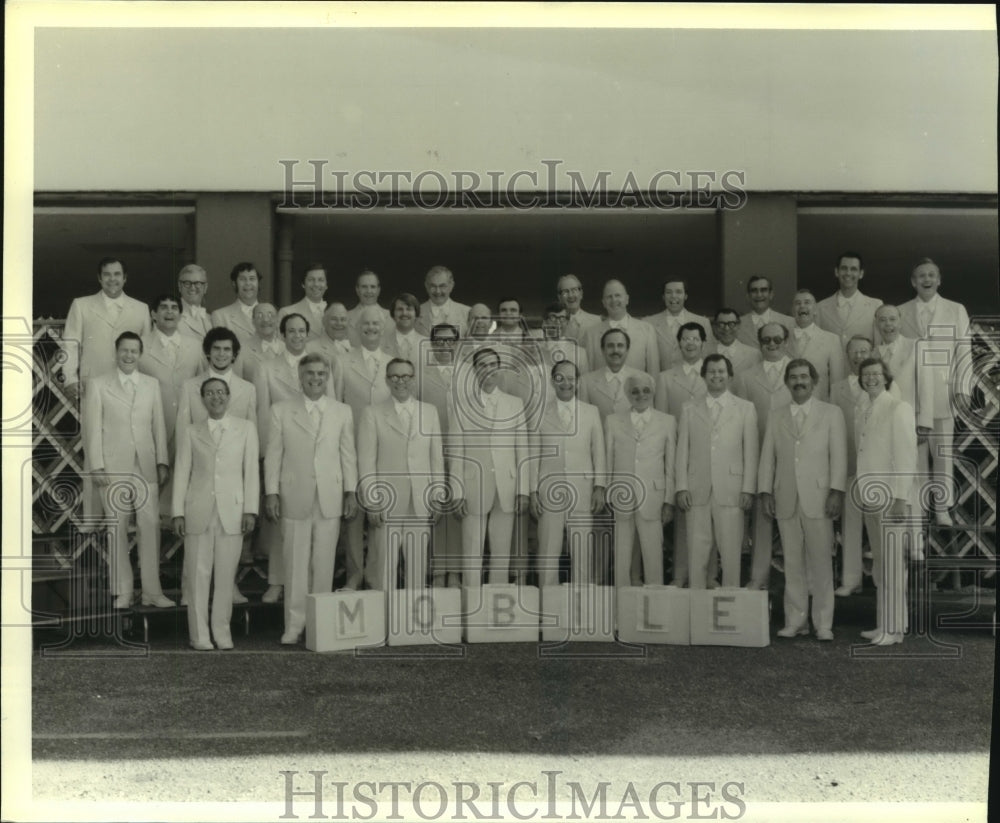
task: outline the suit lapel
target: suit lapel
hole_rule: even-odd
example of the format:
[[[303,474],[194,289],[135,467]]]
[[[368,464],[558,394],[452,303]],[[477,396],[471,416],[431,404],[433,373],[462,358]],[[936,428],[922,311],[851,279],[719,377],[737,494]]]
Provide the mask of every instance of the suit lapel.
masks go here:
[[[404,428],[403,424],[395,410],[395,405],[391,402],[386,406],[382,406],[380,412],[386,424],[403,437],[409,439],[409,432]]]
[[[217,447],[209,429],[208,418],[194,426],[194,434],[195,438],[201,440],[209,448],[214,452]]]

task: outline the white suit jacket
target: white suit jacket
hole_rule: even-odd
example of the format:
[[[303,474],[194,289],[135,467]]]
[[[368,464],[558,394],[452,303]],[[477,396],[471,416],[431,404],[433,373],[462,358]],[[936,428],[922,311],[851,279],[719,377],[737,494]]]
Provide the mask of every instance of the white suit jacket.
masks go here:
[[[570,315],[563,330],[563,336],[579,343],[583,342],[584,333],[589,326],[600,323],[601,319],[600,315],[587,312],[580,308],[576,314]]]
[[[650,324],[636,318],[627,315],[625,331],[629,336],[630,346],[626,360],[626,365],[645,372],[655,378],[660,373],[660,359],[656,332]],[[580,342],[584,347],[591,363],[603,363],[604,359],[601,347],[601,336],[611,327],[606,317],[596,323],[588,325]]]
[[[717,422],[713,424],[706,397],[685,405],[680,420],[676,453],[676,491],[690,491],[693,505],[707,505],[712,502],[726,506],[739,506],[741,493],[753,494],[756,488],[759,454],[756,413],[752,403],[730,394],[728,401]]]
[[[61,366],[62,373],[68,385],[116,370],[115,349],[115,340],[123,331],[132,331],[144,337],[151,331],[150,313],[147,305],[124,294],[121,298],[123,307],[118,317],[113,319],[106,308],[103,293],[73,299],[70,306],[63,332],[65,360]]]
[[[765,370],[763,361],[756,366],[738,376],[733,382],[731,390],[733,394],[750,401],[754,404],[760,437],[762,440],[769,415],[773,410],[791,402],[791,395],[783,380],[783,369],[777,387],[773,385]]]
[[[703,378],[697,373],[690,376],[684,371],[683,365],[678,364],[665,371],[661,372],[657,379],[656,384],[654,403],[655,408],[672,416],[678,420],[685,403],[694,401],[705,396],[707,392],[707,387]]]
[[[758,345],[750,346],[737,339],[733,343],[731,347],[725,348],[717,341],[715,341],[714,352],[726,356],[732,364],[735,374],[749,369],[763,361],[762,355]],[[705,353],[711,353],[706,346]]]
[[[908,404],[884,390],[873,404],[867,394],[855,408],[855,429],[857,449],[857,478],[862,502],[881,502],[888,492],[892,498],[908,500],[915,479],[917,450],[916,425],[913,410]]]
[[[817,303],[818,312],[816,323],[823,329],[838,336],[842,351],[852,336],[861,335],[871,339],[875,328],[874,318],[876,310],[883,304],[881,300],[863,295],[859,291],[854,298],[855,302],[846,320],[842,319],[838,307],[838,291]]]
[[[256,333],[251,319],[243,311],[241,301],[237,300],[232,303],[211,313],[211,323],[213,327],[223,327],[232,330],[237,336],[241,345],[245,345],[247,339]]]
[[[360,313],[365,306],[359,304],[347,312],[348,334],[349,339],[354,346],[361,347],[360,322]],[[390,312],[386,309],[378,306],[382,314],[385,329],[394,328],[394,324]]]
[[[846,357],[839,337],[833,333],[825,331],[813,323],[806,331],[808,342],[800,340],[796,337],[797,326],[790,331],[787,347],[788,355],[793,358],[805,358],[817,369],[819,379],[814,391],[814,396],[823,401],[829,400],[829,391],[832,384],[846,377],[847,371]]]
[[[619,501],[615,508],[618,513],[633,515],[645,520],[660,520],[663,503],[674,504],[675,490],[675,455],[677,436],[677,424],[673,416],[651,408],[651,417],[640,437],[632,424],[631,411],[616,412],[605,419],[605,438],[609,478],[608,495],[612,502]]]
[[[190,307],[184,307],[179,317],[178,328],[178,332],[187,337],[195,341],[198,345],[200,350],[201,341],[213,325],[211,318],[211,314],[205,309],[204,315],[197,318],[189,311]]]
[[[104,469],[107,473],[132,473],[137,460],[143,478],[155,488],[157,481],[157,465],[170,465],[160,387],[156,379],[138,372],[132,374],[138,386],[133,400],[120,384],[117,368],[113,371],[90,379],[85,392],[83,422],[88,468],[92,470]]]
[[[447,323],[458,328],[460,337],[465,337],[467,330],[467,322],[470,306],[449,300],[445,307],[444,318],[439,320],[434,320],[432,314],[432,304],[429,299],[420,305],[420,311],[415,323],[416,330],[422,334],[429,337],[433,326],[438,323]]]
[[[274,404],[302,394],[301,385],[297,369],[292,369],[283,353],[280,357],[269,355],[263,358],[260,365],[256,370],[255,385],[257,404],[258,433],[261,445],[261,450],[266,452],[271,408]],[[333,399],[339,399],[343,390],[343,380],[338,360],[331,363],[331,374],[328,380],[326,395]]]
[[[969,319],[965,307],[958,303],[938,296],[935,310],[926,335],[921,334],[919,308],[922,302],[917,297],[899,307],[901,322],[901,334],[923,342],[917,345],[917,381],[930,381],[934,418],[953,417],[950,400],[952,387],[971,396],[973,376],[969,330]],[[918,396],[925,396],[922,389],[918,388]]]
[[[178,410],[175,442],[179,442],[182,429],[208,419],[208,414],[200,394],[202,383],[211,375],[206,372],[186,381],[181,390]],[[257,418],[257,397],[254,385],[232,374],[230,378],[230,399],[226,415],[252,421],[256,426]]]
[[[264,463],[265,494],[280,494],[281,517],[296,520],[311,519],[314,501],[318,499],[320,511],[325,519],[342,516],[344,493],[356,491],[358,477],[353,416],[350,407],[326,397],[326,410],[317,429],[306,409],[304,394],[278,403],[271,407],[268,442]]]
[[[343,393],[340,398],[353,410],[355,425],[359,425],[362,410],[368,406],[386,401],[392,397],[386,382],[386,367],[391,357],[380,349],[373,352],[380,364],[376,378],[371,377],[364,358],[363,349],[359,348],[339,360],[343,370]]]
[[[574,509],[589,511],[591,494],[595,485],[606,485],[606,450],[600,414],[596,406],[577,400],[574,404],[574,414],[568,429],[564,424],[558,412],[557,402],[553,397],[545,406],[538,426],[531,439],[536,468],[533,472],[533,490],[539,493],[543,508],[568,512]],[[554,506],[561,493],[553,487],[553,483],[566,480],[575,488],[577,497],[576,506]]]
[[[414,412],[408,428],[396,412],[394,400],[390,400],[362,409],[357,438],[359,485],[359,494],[368,509],[373,500],[367,493],[373,483],[385,483],[392,489],[390,514],[394,510],[406,512],[410,504],[416,514],[426,517],[430,514],[428,490],[432,483],[441,485],[437,493],[444,493],[445,473],[441,429],[436,409],[433,405],[414,401]],[[383,496],[376,491],[373,499],[378,500]]]
[[[138,363],[138,371],[155,378],[159,383],[164,409],[164,417],[168,440],[168,446],[171,456],[175,453],[175,433],[177,416],[184,383],[202,372],[207,367],[200,346],[192,337],[182,335],[178,331],[175,336],[179,345],[176,356],[172,362],[158,334],[152,332],[143,338],[143,353]]]
[[[829,490],[845,491],[847,475],[847,448],[845,419],[837,406],[814,398],[811,402],[811,410],[803,423],[801,433],[797,431],[793,419],[791,405],[775,410],[769,420],[761,449],[758,477],[758,493],[773,493],[775,501],[777,519],[788,519],[796,515],[796,503],[800,502],[804,516],[814,519],[824,518],[826,501]]]
[[[173,517],[185,517],[185,532],[195,535],[205,533],[210,526],[213,509],[217,508],[220,520],[227,534],[240,534],[242,514],[257,514],[259,509],[259,454],[256,427],[252,421],[233,417],[228,414],[223,418],[224,426],[220,442],[217,446],[210,432],[207,419],[184,430],[179,441],[175,466],[172,500]]]
[[[877,353],[886,362],[894,379],[891,389],[914,408],[918,426],[933,427],[934,413],[934,380],[917,380],[917,341],[900,334],[892,344],[880,343]]]
[[[622,411],[631,408],[627,397],[625,385],[629,376],[638,374],[639,370],[626,365],[617,373],[621,380],[621,393],[616,398],[606,378],[607,367],[602,367],[594,371],[581,375],[577,391],[579,399],[583,402],[590,403],[598,407],[602,419],[615,412]]]
[[[491,419],[475,397],[454,396],[452,409],[449,413],[450,433],[455,456],[451,461],[454,499],[466,499],[470,515],[483,515],[491,511],[496,495],[504,512],[514,512],[515,496],[531,494],[533,464],[529,450],[528,435],[522,400],[496,389],[496,416]]]
[[[668,311],[665,310],[654,315],[642,319],[652,326],[656,333],[659,355],[659,365],[661,370],[668,370],[682,360],[675,329],[672,333],[670,329]],[[702,326],[706,334],[706,347],[714,346],[715,342],[710,321],[707,317],[701,316],[683,309],[677,317],[677,328],[684,323],[694,322]]]
[[[323,314],[328,303],[318,312],[314,312],[312,307],[314,304],[306,298],[280,309],[277,315],[277,322],[280,323],[281,319],[290,314],[300,314],[306,319],[309,325],[308,340],[315,340],[324,333],[323,322]]]

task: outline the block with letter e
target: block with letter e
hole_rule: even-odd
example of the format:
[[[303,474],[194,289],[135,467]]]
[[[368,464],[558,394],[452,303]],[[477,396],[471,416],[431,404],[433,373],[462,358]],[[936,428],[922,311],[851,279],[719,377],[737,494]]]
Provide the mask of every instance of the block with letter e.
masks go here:
[[[619,593],[617,608],[617,626],[619,639],[625,642],[636,643],[686,645],[691,644],[691,596],[695,593],[690,590],[661,585],[649,585],[638,587],[623,587]]]
[[[692,645],[712,645],[762,647],[769,645],[770,641],[768,595],[766,591],[731,588],[718,588],[710,590],[690,590],[690,629]]]
[[[427,588],[418,590],[406,589],[392,591],[387,599],[389,608],[388,615],[388,646],[440,644],[460,644],[462,639],[461,604],[461,592],[455,588]]]
[[[539,592],[538,587],[495,584],[488,584],[477,587],[462,587],[463,609],[466,631],[466,638],[469,643],[538,642],[539,629]]]
[[[380,591],[364,591],[315,594],[309,595],[306,600],[306,625],[305,644],[307,649],[318,652],[336,651],[363,647],[384,645],[386,636],[385,595]]]
[[[543,641],[614,642],[615,591],[613,587],[565,583],[558,585],[541,587],[541,617],[542,637]]]

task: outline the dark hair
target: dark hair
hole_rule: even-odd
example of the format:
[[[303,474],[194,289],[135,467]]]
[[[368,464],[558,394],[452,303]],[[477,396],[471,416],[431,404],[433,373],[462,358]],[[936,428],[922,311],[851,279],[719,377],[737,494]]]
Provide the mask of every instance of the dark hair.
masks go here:
[[[483,347],[474,352],[473,357],[473,367],[478,366],[480,360],[490,356],[495,357],[498,363],[499,363],[501,359],[499,354],[495,349],[488,347]]]
[[[304,366],[314,363],[322,363],[329,371],[333,370],[331,364],[327,357],[318,352],[310,352],[303,355],[299,360],[297,367],[299,370]]]
[[[100,275],[103,271],[104,267],[113,263],[118,263],[122,268],[123,274],[127,274],[127,270],[124,261],[117,257],[112,256],[108,256],[101,259],[98,264],[98,274]]]
[[[202,342],[203,353],[208,357],[214,343],[227,340],[231,342],[235,359],[239,355],[240,349],[240,343],[238,337],[232,330],[225,327],[214,327],[207,332]]]
[[[445,331],[450,331],[454,333],[456,342],[460,337],[460,331],[456,326],[446,323],[441,323],[432,327],[430,335],[430,339],[433,341],[440,339],[441,333]]]
[[[546,318],[550,315],[554,314],[558,314],[566,310],[565,306],[557,302],[546,304],[544,311],[544,315]]]
[[[386,375],[388,371],[388,368],[395,364],[403,364],[408,365],[413,372],[415,377],[416,370],[413,363],[409,360],[404,358],[394,357],[387,362],[386,367]]]
[[[885,379],[885,386],[887,391],[891,386],[894,378],[886,363],[879,357],[870,357],[861,362],[858,368],[858,377],[860,383],[861,373],[866,368],[875,365],[880,365],[882,368],[882,373]]]
[[[240,262],[235,265],[231,271],[230,276],[231,281],[235,284],[240,273],[254,271],[260,281],[260,275],[255,266],[252,262]]]
[[[777,325],[782,329],[783,335],[783,341],[787,341],[789,334],[788,328],[782,323],[774,321],[762,324],[757,331],[758,344],[759,342],[764,328],[771,325]]]
[[[685,322],[678,329],[676,335],[678,342],[680,342],[684,331],[697,330],[703,343],[707,340],[707,335],[705,329],[701,324],[694,322]]]
[[[413,294],[404,292],[396,296],[390,304],[390,314],[394,315],[395,310],[397,303],[401,302],[413,309],[418,318],[420,315],[420,301]]]
[[[867,343],[872,351],[875,348],[873,340],[865,335],[857,334],[851,337],[845,344],[845,353],[853,341],[862,341]]]
[[[140,335],[132,331],[123,331],[115,340],[115,350],[117,351],[121,342],[125,340],[135,340],[139,342],[141,354],[144,350],[144,346]]]
[[[575,376],[578,379],[580,374],[579,369],[575,362],[567,359],[563,359],[558,361],[554,362],[550,370],[550,377],[554,378],[556,374],[556,370],[560,367],[566,365],[570,365],[574,368]]]
[[[301,314],[293,312],[283,316],[279,323],[279,333],[284,336],[286,329],[287,322],[292,318],[300,318],[306,325],[306,332],[310,332],[310,325],[308,319]]]
[[[702,362],[701,372],[700,373],[703,379],[706,375],[707,369],[710,363],[722,361],[726,364],[728,374],[730,378],[734,376],[733,365],[729,358],[724,355],[716,353],[714,353],[705,357]]]
[[[324,273],[324,277],[328,277],[326,266],[321,262],[317,261],[309,264],[304,268],[303,275],[303,279],[310,271],[320,270]]]
[[[231,393],[229,386],[226,381],[216,377],[209,377],[202,382],[200,388],[200,396],[204,398],[207,385],[212,382],[219,382],[225,387],[227,395]]]
[[[604,331],[601,336],[600,343],[600,347],[603,351],[605,340],[610,334],[615,333],[621,334],[624,336],[626,343],[626,348],[630,350],[631,341],[627,332],[623,329],[613,327]]]
[[[849,250],[842,253],[838,256],[835,268],[839,268],[841,261],[846,258],[856,258],[859,262],[859,268],[863,271],[864,265],[862,255],[854,251]]]
[[[687,292],[687,288],[686,279],[679,277],[669,277],[664,280],[663,287],[664,290],[669,283],[680,283],[684,289],[685,293]]]
[[[819,375],[814,365],[808,360],[804,358],[794,358],[787,364],[784,375],[784,382],[787,383],[792,369],[804,366],[808,367],[809,372],[813,382],[815,385],[819,380]]]
[[[754,275],[747,281],[747,288],[748,293],[754,283],[758,281],[763,280],[767,282],[769,288],[773,290],[773,285],[770,279],[763,275]]]
[[[739,312],[729,307],[720,307],[716,312],[713,318],[712,322],[715,323],[719,322],[719,316],[725,314],[732,314],[736,316],[737,320],[741,317]]]
[[[177,294],[163,293],[152,299],[148,304],[151,312],[155,312],[159,310],[161,304],[165,301],[172,301],[176,303],[180,312],[183,312],[183,306],[180,298]]]

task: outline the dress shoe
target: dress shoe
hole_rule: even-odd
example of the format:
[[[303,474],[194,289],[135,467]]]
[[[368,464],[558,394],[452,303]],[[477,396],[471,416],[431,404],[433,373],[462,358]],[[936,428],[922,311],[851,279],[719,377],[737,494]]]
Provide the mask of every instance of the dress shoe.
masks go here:
[[[167,608],[176,606],[175,602],[162,594],[156,595],[148,595],[142,594],[141,601],[142,606],[152,606],[160,608]]]
[[[809,634],[808,628],[786,627],[777,631],[776,636],[784,638],[792,638],[796,636]]]
[[[283,645],[294,645],[298,644],[301,634],[301,632],[290,631],[292,632],[285,632],[282,636],[280,642]]]
[[[817,640],[822,641],[833,641],[834,637],[832,630],[826,629],[820,629],[816,631],[816,636]]]
[[[192,642],[188,645],[193,649],[197,651],[211,651],[215,648],[212,643],[196,642]]]
[[[894,635],[886,633],[880,633],[878,636],[871,640],[871,645],[880,646],[887,646],[903,643],[903,635]]]
[[[114,609],[126,609],[131,606],[132,598],[132,593],[117,595],[114,601]]]
[[[237,586],[234,584],[233,588],[232,597],[232,605],[242,605],[248,603],[247,597],[241,593]]]
[[[836,597],[847,597],[855,594],[859,594],[863,591],[861,585],[854,587],[844,585],[837,588],[834,593]]]
[[[231,638],[216,638],[216,647],[220,650],[230,650],[234,649],[234,645]]]
[[[872,640],[878,637],[884,633],[878,628],[871,630],[866,630],[861,632],[861,637],[865,639]]]
[[[282,599],[283,591],[283,586],[281,585],[271,584],[261,598],[261,602],[271,604],[277,603]]]
[[[945,510],[939,510],[935,512],[935,521],[938,527],[950,528],[954,526],[954,522],[949,513]]]

